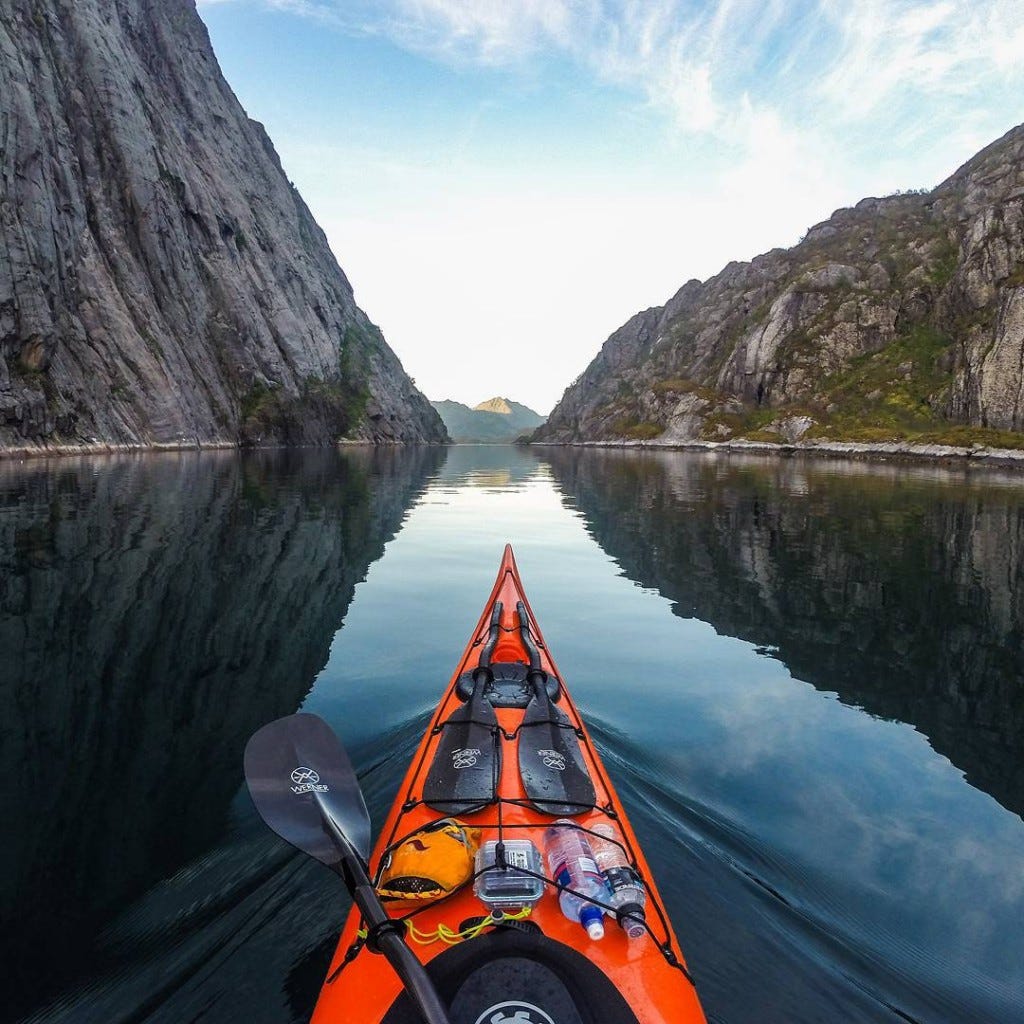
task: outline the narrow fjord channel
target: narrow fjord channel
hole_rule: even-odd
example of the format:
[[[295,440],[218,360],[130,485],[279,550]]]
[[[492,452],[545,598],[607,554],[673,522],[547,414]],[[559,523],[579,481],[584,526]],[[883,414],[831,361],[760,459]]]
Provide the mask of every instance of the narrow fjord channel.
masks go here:
[[[651,863],[710,1018],[718,1024],[890,1023],[1020,1024],[1024,1009],[1024,483],[998,474],[804,460],[462,446],[374,451],[173,454],[0,463],[0,802],[7,827],[0,853],[4,1020],[50,1022],[306,1021],[348,902],[334,878],[275,839],[256,817],[242,782],[242,747],[259,724],[303,707],[327,718],[351,750],[378,825],[486,597],[504,542],[510,541],[552,652],[595,736]]]

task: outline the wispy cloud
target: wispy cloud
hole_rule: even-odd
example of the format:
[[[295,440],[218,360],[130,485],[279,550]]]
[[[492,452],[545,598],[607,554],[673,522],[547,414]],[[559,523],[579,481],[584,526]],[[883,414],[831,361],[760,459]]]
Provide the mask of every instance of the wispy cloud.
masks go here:
[[[907,107],[925,95],[933,101],[969,97],[986,85],[1020,77],[1024,69],[1024,5],[1017,0],[977,0],[970,2],[909,3],[898,0],[865,0],[853,6],[833,0],[823,5],[824,13],[834,22],[838,37],[837,58],[820,82],[819,93],[834,105],[842,118],[863,119],[872,116],[885,104]]]
[[[376,9],[379,13],[375,22],[372,11],[364,11],[361,20],[362,25],[376,25],[378,29],[413,50],[441,59],[473,62],[494,66],[506,66],[519,63],[536,53],[552,48],[571,49],[574,37],[596,14],[597,4],[588,0],[479,0],[473,3],[454,0],[392,0]]]
[[[514,69],[544,54],[571,60],[602,80],[633,88],[673,115],[679,125],[690,130],[714,130],[746,92],[788,97],[798,93],[832,103],[833,116],[861,119],[901,94],[963,95],[990,81],[999,81],[1024,73],[1024,2],[1009,0],[815,0],[551,0],[198,0],[200,6],[232,2],[248,3],[330,21],[347,30],[385,36],[406,49],[442,62]]]
[[[384,36],[404,49],[444,64],[514,70],[554,61],[568,62],[602,84],[617,86],[665,116],[668,130],[686,135],[704,135],[741,147],[750,144],[760,114],[806,133],[824,125],[830,133],[861,130],[870,119],[882,116],[889,131],[919,132],[952,113],[941,105],[967,101],[986,89],[1024,83],[1024,3],[1017,0],[825,0],[517,0],[238,0],[331,21],[346,31]]]
[[[344,14],[342,5],[336,0],[196,0],[196,4],[199,9],[245,3],[257,4],[268,9],[323,21],[344,29],[353,27]]]

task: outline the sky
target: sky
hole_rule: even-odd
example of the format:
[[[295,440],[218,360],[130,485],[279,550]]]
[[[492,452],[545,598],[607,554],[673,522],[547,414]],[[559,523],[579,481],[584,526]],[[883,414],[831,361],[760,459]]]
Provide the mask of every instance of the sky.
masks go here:
[[[362,306],[428,397],[474,403],[501,394],[546,413],[597,353],[605,338],[637,311],[666,302],[689,278],[709,278],[731,261],[797,242],[808,227],[866,196],[935,185],[985,145],[1024,120],[1024,0],[399,0],[197,0],[224,73],[250,116],[265,124],[285,167],[323,229]]]

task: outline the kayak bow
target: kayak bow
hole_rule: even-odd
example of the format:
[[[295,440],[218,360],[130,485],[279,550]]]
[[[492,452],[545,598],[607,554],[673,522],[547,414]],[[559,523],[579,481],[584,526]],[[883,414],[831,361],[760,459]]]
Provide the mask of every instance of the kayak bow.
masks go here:
[[[615,923],[615,908],[605,905],[608,925],[604,939],[595,942],[579,923],[562,915],[558,885],[541,870],[543,893],[528,913],[504,913],[481,902],[470,879],[433,903],[388,903],[390,920],[406,919],[407,939],[457,1024],[703,1024],[703,1012],[643,854],[594,746],[552,660],[522,588],[511,547],[507,546],[489,600],[409,769],[370,860],[370,877],[378,878],[391,853],[410,836],[450,815],[481,832],[480,842],[531,839],[543,856],[546,833],[557,819],[571,818],[587,835],[597,826],[610,825],[646,891],[645,932],[632,940]],[[352,908],[314,1013],[313,1024],[420,1024],[422,1018],[387,959],[375,954],[358,908]]]

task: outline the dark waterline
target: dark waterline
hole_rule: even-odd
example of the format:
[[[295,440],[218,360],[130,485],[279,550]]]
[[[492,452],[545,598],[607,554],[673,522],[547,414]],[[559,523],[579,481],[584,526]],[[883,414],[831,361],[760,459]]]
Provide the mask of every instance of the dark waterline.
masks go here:
[[[330,874],[294,855],[260,826],[241,787],[241,747],[258,724],[303,705],[331,720],[352,751],[378,823],[488,591],[504,540],[513,541],[529,594],[559,664],[594,731],[647,853],[714,1022],[1024,1022],[1024,660],[1024,481],[930,469],[658,454],[460,447],[442,451],[169,454],[0,465],[0,807],[10,828],[0,850],[4,1019],[51,1021],[306,1021],[347,904]]]

